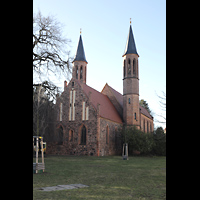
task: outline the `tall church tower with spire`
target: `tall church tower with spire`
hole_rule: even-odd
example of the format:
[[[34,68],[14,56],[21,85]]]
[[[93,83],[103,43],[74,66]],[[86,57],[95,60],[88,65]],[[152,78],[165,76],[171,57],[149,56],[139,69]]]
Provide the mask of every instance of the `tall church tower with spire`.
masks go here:
[[[72,79],[73,78],[79,80],[80,82],[86,84],[87,69],[87,65],[88,63],[86,59],[84,49],[82,40],[81,31],[80,32],[80,36],[79,40],[76,54],[74,60],[72,61],[73,65]]]
[[[138,60],[139,56],[137,52],[136,45],[134,39],[131,23],[131,20],[130,23],[129,34],[128,36],[124,54],[123,55],[123,107],[123,117],[125,124],[126,125],[131,126],[135,125],[136,127],[140,128],[140,124],[139,101],[139,73]]]

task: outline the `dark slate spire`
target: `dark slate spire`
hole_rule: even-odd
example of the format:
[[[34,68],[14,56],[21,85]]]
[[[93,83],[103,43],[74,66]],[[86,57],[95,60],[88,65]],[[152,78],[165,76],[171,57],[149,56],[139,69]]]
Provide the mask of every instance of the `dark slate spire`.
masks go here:
[[[76,61],[86,61],[84,62],[88,63],[86,59],[84,50],[83,45],[81,34],[79,40],[79,41],[76,54],[74,59],[73,62]]]
[[[137,52],[137,51],[134,39],[131,24],[130,26],[129,33],[126,45],[125,51],[123,55],[123,56],[127,54],[137,54],[139,56]]]

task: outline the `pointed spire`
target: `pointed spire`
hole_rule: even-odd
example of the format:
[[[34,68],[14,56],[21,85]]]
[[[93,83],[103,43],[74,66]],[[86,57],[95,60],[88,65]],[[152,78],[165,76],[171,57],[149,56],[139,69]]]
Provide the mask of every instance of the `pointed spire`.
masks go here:
[[[84,62],[88,63],[86,59],[83,45],[81,34],[81,29],[80,31],[80,36],[78,45],[76,54],[74,60],[71,62],[78,61],[86,61]]]
[[[136,46],[135,43],[132,29],[131,24],[131,17],[130,19],[130,26],[129,33],[126,45],[125,51],[123,55],[123,56],[127,54],[137,54],[139,56],[137,52]]]

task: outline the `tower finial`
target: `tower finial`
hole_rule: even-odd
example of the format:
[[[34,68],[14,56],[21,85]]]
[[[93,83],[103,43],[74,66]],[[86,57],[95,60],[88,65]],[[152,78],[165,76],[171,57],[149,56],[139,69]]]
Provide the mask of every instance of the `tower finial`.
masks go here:
[[[130,25],[131,23],[131,17],[130,19]]]
[[[82,29],[80,27],[80,35],[82,33]]]

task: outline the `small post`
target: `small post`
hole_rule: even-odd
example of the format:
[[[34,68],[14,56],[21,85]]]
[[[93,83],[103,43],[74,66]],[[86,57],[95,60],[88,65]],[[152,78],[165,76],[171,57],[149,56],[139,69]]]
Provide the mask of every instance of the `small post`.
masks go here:
[[[38,169],[37,171],[38,165],[38,137],[36,137],[36,173],[38,173]]]
[[[41,151],[42,155],[41,153],[42,157],[42,164],[44,167],[44,158],[43,145],[43,137],[41,137]],[[44,173],[44,168],[43,171]]]
[[[122,156],[123,160],[128,160],[128,143],[124,143],[123,146],[123,151]]]

